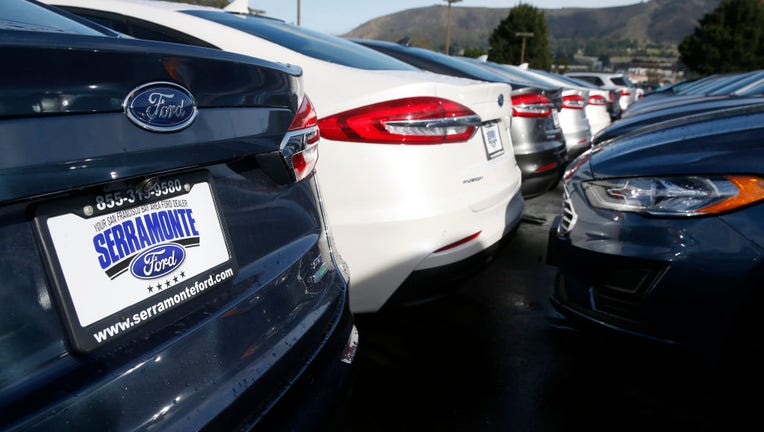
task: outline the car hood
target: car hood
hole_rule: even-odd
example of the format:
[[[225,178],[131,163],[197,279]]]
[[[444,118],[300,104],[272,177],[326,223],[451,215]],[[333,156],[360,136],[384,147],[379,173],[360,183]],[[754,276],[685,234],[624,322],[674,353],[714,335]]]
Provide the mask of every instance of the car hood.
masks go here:
[[[652,111],[622,119],[596,134],[593,139],[593,143],[597,144],[637,130],[644,127],[652,126],[658,123],[692,115],[704,113],[711,111],[734,108],[749,105],[764,104],[764,97],[744,97],[726,96],[720,98],[716,97],[710,98],[706,98],[690,103]]]
[[[593,150],[590,157],[590,170],[594,178],[605,178],[671,175],[752,173],[764,173],[761,162],[764,151],[764,143],[761,139],[764,128],[764,106],[755,106],[687,118],[665,123],[636,134],[632,134],[604,143]]]
[[[710,96],[702,95],[674,95],[674,96],[652,99],[641,99],[633,103],[624,113],[622,118],[626,118],[643,114],[651,111],[670,108],[671,107],[680,106],[696,102],[702,100],[706,100]],[[722,98],[723,96],[716,96]]]

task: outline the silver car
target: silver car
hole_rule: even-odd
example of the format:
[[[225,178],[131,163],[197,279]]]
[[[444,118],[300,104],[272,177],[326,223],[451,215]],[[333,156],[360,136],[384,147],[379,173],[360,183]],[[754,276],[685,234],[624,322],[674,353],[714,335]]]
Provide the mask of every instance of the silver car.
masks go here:
[[[588,89],[571,85],[562,88],[562,106],[559,112],[559,120],[566,144],[567,160],[571,161],[590,147],[592,133],[586,110],[590,95]],[[525,77],[528,80],[532,80],[559,87],[561,83],[551,81],[549,77],[539,71],[532,70],[510,65],[497,65],[510,73]]]

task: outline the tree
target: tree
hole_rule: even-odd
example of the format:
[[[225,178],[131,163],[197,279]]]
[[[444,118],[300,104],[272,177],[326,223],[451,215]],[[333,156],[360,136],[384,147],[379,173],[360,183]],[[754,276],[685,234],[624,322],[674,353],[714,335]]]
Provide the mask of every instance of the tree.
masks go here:
[[[708,74],[751,70],[764,68],[764,8],[762,0],[722,0],[717,8],[703,17],[692,35],[687,36],[679,45],[681,60],[687,67],[702,74]]]
[[[477,47],[466,47],[464,50],[463,56],[466,57],[472,58],[476,58],[481,56],[487,54],[485,50],[481,48]]]
[[[526,37],[524,56],[523,60],[533,68],[547,70],[551,67],[551,57],[549,49],[549,34],[545,16],[540,10],[535,7],[525,4],[520,4],[510,10],[509,14],[492,32],[489,39],[489,59],[495,62],[510,64],[519,64],[523,55],[523,38],[516,33],[533,33],[533,37]]]

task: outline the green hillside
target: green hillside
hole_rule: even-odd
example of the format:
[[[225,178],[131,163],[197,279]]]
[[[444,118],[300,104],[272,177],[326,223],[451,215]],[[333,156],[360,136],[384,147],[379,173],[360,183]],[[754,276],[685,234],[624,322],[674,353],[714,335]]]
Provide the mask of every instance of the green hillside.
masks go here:
[[[720,0],[653,0],[627,6],[604,8],[568,8],[543,10],[546,15],[553,47],[566,46],[565,42],[610,41],[628,40],[640,45],[675,46],[682,38],[691,33],[702,16],[716,7]],[[377,18],[363,24],[344,36],[395,41],[407,36],[418,45],[440,50],[445,47],[447,8],[445,4],[422,8],[416,8]],[[509,8],[452,7],[451,45],[457,49],[470,47],[487,49],[489,34],[509,12]]]

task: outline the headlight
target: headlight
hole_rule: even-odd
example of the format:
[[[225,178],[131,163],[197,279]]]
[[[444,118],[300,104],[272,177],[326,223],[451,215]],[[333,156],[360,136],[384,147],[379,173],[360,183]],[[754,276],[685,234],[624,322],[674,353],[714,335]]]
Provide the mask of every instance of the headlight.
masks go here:
[[[615,179],[584,182],[582,186],[591,205],[598,208],[619,211],[640,213],[659,216],[697,216],[725,212],[764,199],[764,180],[757,176],[730,176],[706,177],[697,176]]]

